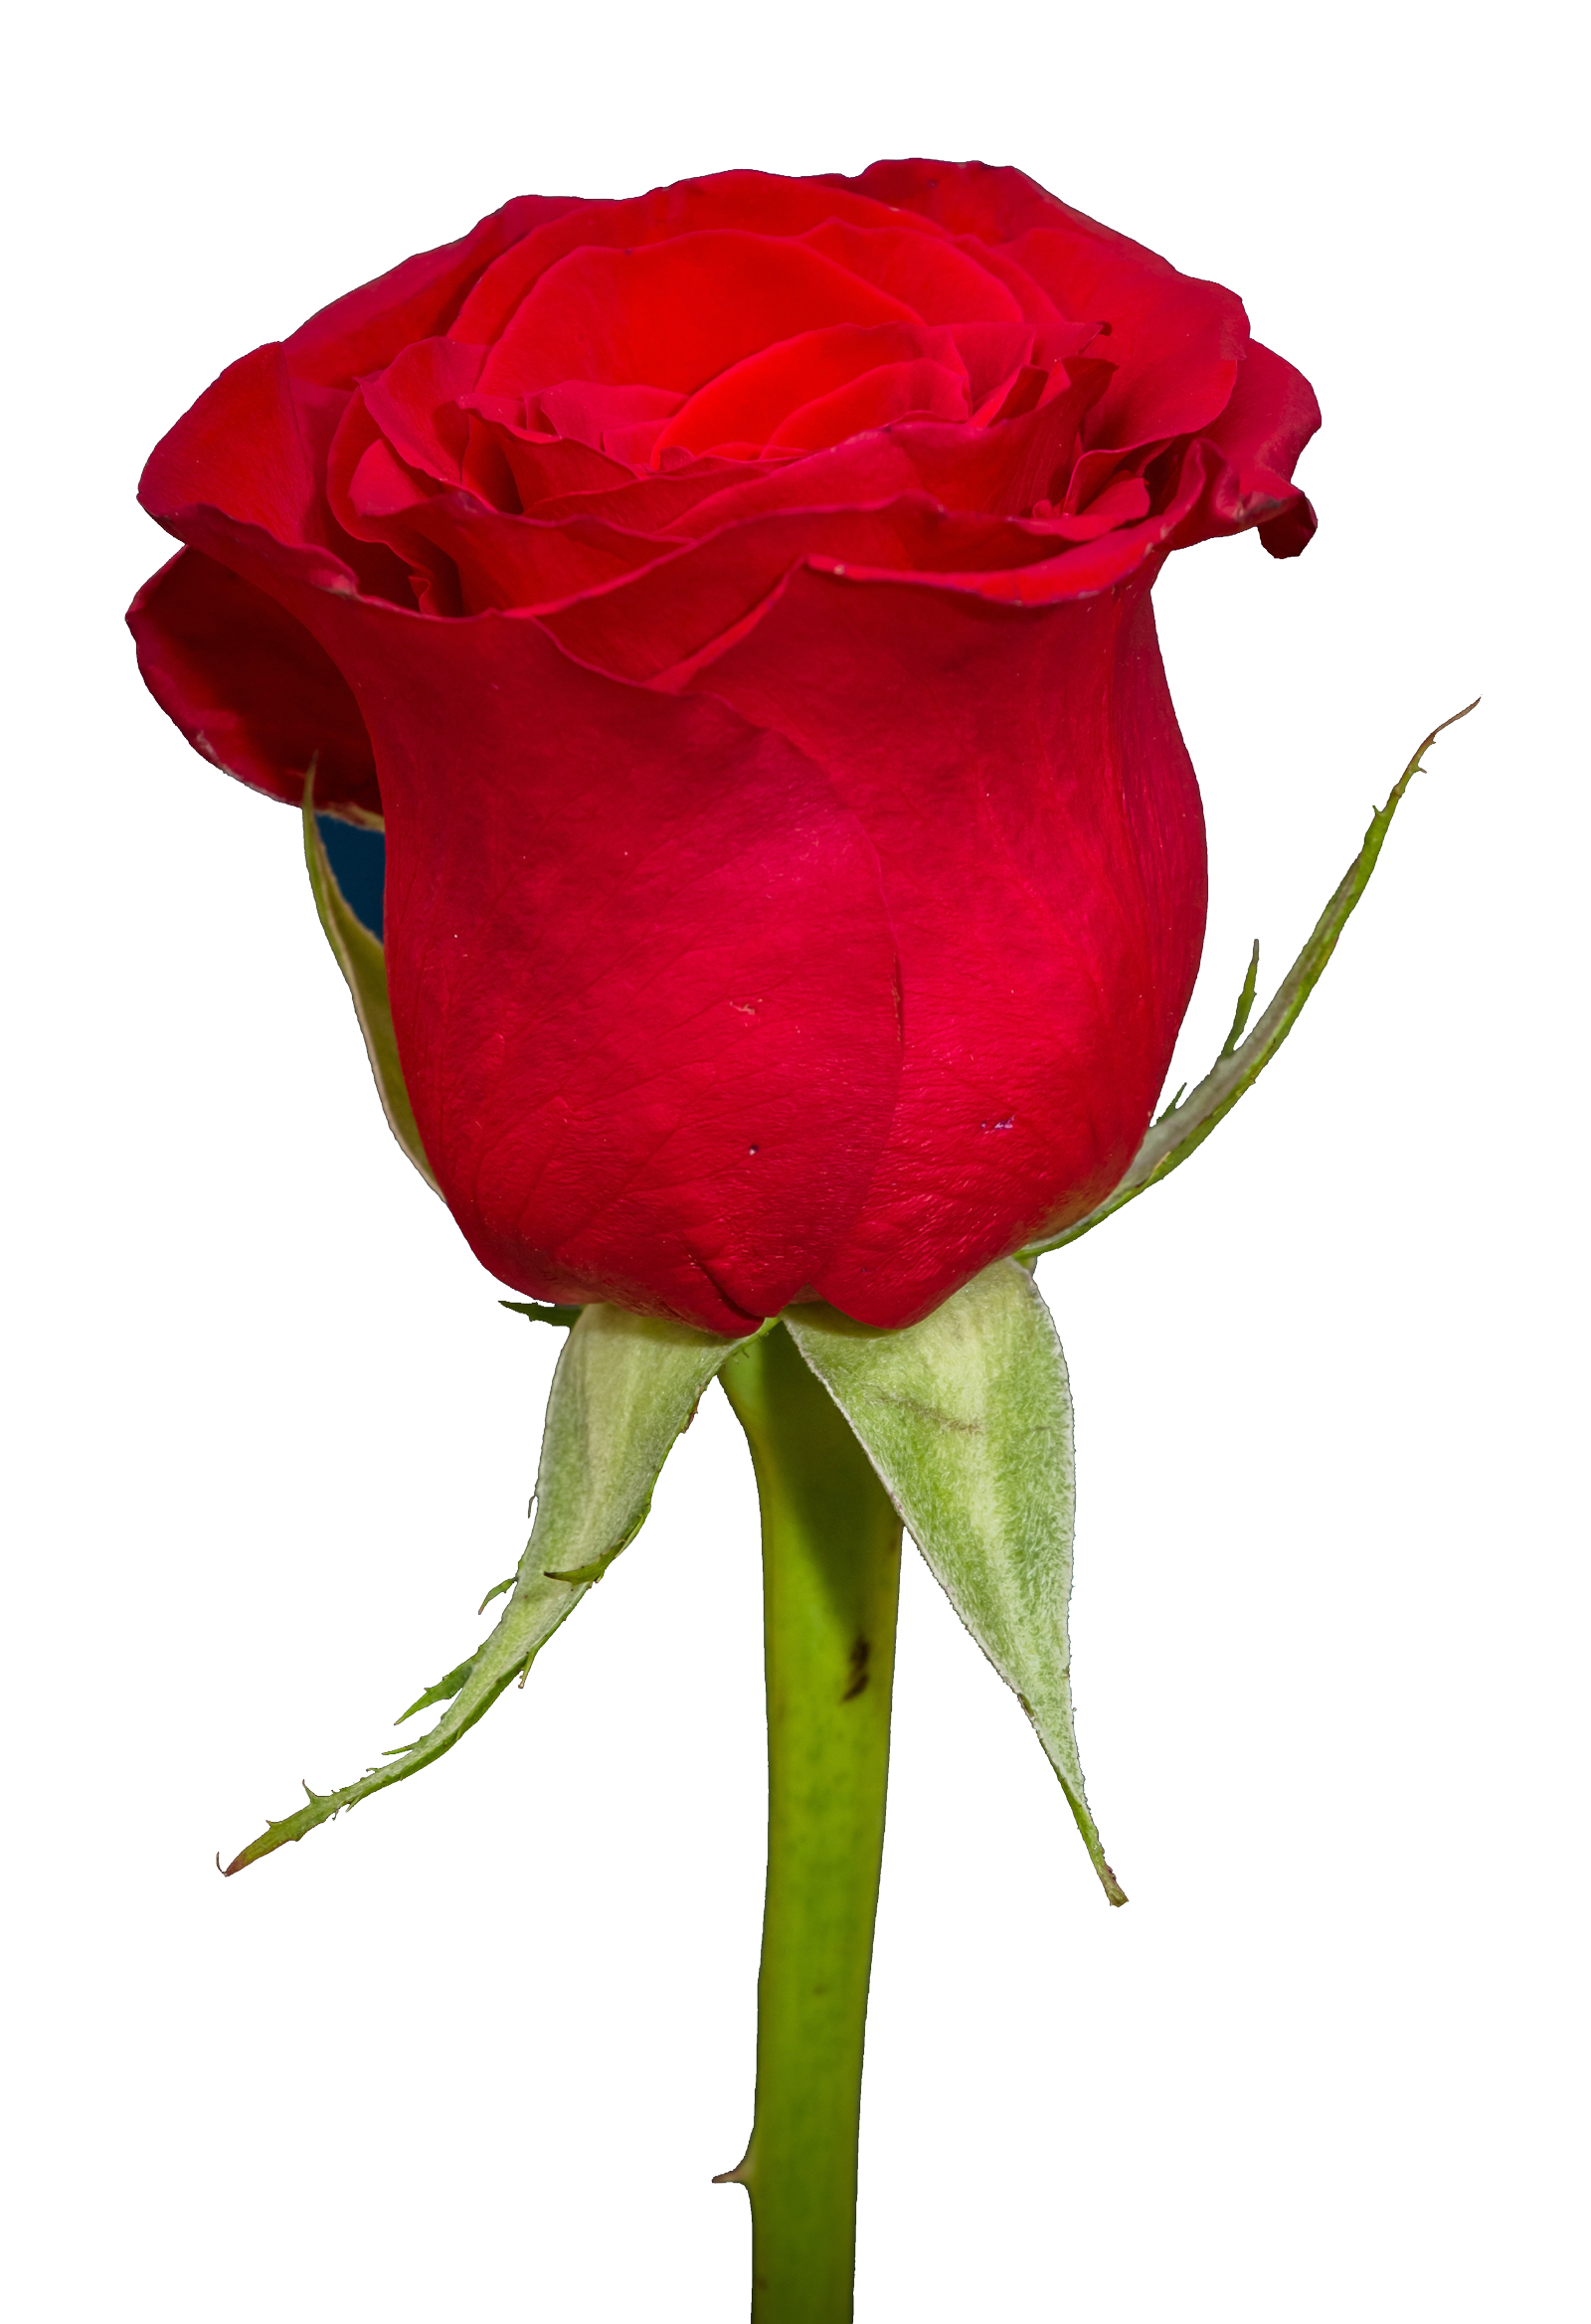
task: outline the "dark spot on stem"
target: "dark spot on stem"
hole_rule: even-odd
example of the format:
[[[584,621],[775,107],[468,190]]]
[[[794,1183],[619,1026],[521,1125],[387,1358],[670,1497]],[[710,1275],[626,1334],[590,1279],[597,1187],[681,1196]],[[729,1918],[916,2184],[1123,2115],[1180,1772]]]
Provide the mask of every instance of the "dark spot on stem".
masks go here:
[[[848,1701],[859,1696],[867,1688],[869,1677],[870,1643],[866,1638],[858,1638],[851,1648],[849,1658],[850,1684],[841,1698],[841,1701]]]

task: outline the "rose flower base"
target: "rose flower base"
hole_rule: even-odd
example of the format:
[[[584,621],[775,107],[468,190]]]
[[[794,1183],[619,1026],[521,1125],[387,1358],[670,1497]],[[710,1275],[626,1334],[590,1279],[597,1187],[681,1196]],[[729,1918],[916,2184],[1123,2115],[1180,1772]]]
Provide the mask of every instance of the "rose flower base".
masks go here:
[[[147,685],[197,749],[238,778],[302,808],[309,875],[396,1138],[528,1316],[569,1330],[549,1398],[531,1537],[491,1634],[403,1715],[445,1705],[429,1732],[265,1832],[233,1872],[439,1758],[491,1706],[637,1533],[668,1450],[716,1377],[747,1433],[762,1500],[771,1808],[754,2128],[736,2179],[751,2195],[758,2324],[837,2324],[850,2316],[862,2039],[882,1843],[902,1528],[1035,1727],[1111,1902],[1125,1902],[1087,1805],[1070,1701],[1073,1428],[1065,1362],[1031,1265],[1163,1177],[1208,1135],[1284,1039],[1364,888],[1422,744],[1292,971],[1253,1026],[1258,948],[1221,1058],[1151,1124],[1198,964],[1206,900],[1202,814],[1155,644],[1149,589],[1170,550],[1248,526],[1289,557],[1315,528],[1291,470],[1319,416],[1307,382],[1252,339],[1239,301],[1066,207],[1014,171],[909,161],[841,180],[729,173],[620,202],[521,199],[232,366],[164,440],[144,471],[143,503],[184,545],[129,613]]]

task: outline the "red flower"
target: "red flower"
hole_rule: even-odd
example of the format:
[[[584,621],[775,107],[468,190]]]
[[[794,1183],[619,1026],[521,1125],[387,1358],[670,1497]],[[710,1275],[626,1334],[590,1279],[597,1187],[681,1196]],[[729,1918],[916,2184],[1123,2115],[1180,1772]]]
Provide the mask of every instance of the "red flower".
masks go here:
[[[143,505],[188,547],[142,591],[130,615],[146,682],[196,747],[249,784],[296,803],[313,756],[319,804],[387,826],[387,972],[404,1071],[429,1160],[481,1260],[528,1295],[607,1301],[732,1333],[805,1295],[876,1326],[911,1322],[995,1258],[1084,1212],[1116,1183],[1145,1130],[1194,979],[1206,900],[1200,802],[1165,687],[1148,593],[1170,549],[1255,524],[1274,555],[1301,550],[1315,521],[1290,472],[1319,416],[1307,382],[1251,339],[1240,301],[1069,209],[1014,171],[907,160],[846,180],[730,173],[616,203],[524,198],[232,366],[161,443],[142,478]]]

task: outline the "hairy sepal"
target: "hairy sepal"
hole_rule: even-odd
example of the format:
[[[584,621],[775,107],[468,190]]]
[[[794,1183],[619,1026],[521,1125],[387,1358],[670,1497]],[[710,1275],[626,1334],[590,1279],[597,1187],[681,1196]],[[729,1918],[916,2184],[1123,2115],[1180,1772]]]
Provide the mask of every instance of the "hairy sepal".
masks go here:
[[[478,1652],[427,1691],[403,1717],[450,1697],[450,1706],[434,1727],[349,1786],[321,1796],[307,1790],[307,1806],[268,1827],[225,1869],[235,1873],[375,1793],[414,1774],[445,1753],[515,1679],[523,1679],[536,1655],[643,1523],[658,1474],[673,1443],[692,1417],[699,1397],[739,1341],[595,1304],[583,1310],[560,1355],[547,1406],[532,1532],[503,1615]]]
[[[984,1271],[919,1324],[899,1331],[871,1331],[822,1306],[791,1309],[783,1319],[801,1353],[847,1419],[915,1540],[967,1628],[1021,1703],[1060,1782],[1107,1895],[1113,1903],[1125,1902],[1088,1806],[1074,1727],[1068,1621],[1072,1581],[1075,1482],[1072,1405],[1064,1356],[1049,1312],[1025,1268],[1007,1259]]]
[[[322,928],[350,991],[378,1093],[388,1122],[399,1145],[434,1191],[440,1191],[424,1150],[400,1064],[388,988],[383,943],[359,921],[344,897],[331,866],[316,819],[314,804],[315,770],[312,765],[305,780],[302,813],[306,867]]]
[[[1438,736],[1478,707],[1474,701],[1426,736],[1383,804],[1373,814],[1360,848],[1277,991],[1246,1039],[1242,1038],[1256,993],[1260,947],[1256,940],[1229,1036],[1211,1071],[1184,1097],[1181,1091],[1149,1129],[1124,1178],[1106,1200],[1057,1235],[1032,1244],[1019,1255],[1027,1262],[1079,1239],[1184,1162],[1249,1089],[1286,1038],[1324,971],[1348,920],[1367,887],[1394,816],[1408,787]]]

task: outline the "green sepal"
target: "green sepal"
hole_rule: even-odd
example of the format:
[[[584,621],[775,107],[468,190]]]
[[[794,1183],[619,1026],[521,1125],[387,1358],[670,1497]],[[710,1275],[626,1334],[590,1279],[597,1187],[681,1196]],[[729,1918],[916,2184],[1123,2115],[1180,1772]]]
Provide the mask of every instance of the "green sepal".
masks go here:
[[[314,810],[315,768],[312,763],[305,780],[302,810],[305,859],[317,912],[329,944],[349,988],[381,1103],[396,1140],[433,1190],[440,1191],[423,1147],[400,1064],[388,990],[383,943],[359,921],[345,900],[326,853]]]
[[[1028,1260],[1076,1241],[1184,1162],[1257,1079],[1294,1025],[1371,877],[1395,813],[1407,788],[1438,736],[1477,707],[1475,701],[1431,732],[1417,749],[1383,805],[1372,816],[1359,851],[1274,996],[1246,1040],[1242,1038],[1255,997],[1260,950],[1256,940],[1230,1033],[1215,1065],[1184,1100],[1181,1091],[1150,1128],[1123,1179],[1104,1202],[1060,1233],[1028,1245],[1022,1256]]]
[[[553,1305],[537,1302],[502,1300],[498,1304],[508,1311],[519,1314],[534,1322],[562,1328],[572,1328],[583,1311],[578,1305]]]
[[[783,1319],[800,1352],[849,1423],[908,1528],[967,1628],[1020,1701],[1062,1786],[1106,1893],[1115,1905],[1127,1900],[1106,1859],[1087,1799],[1074,1728],[1067,1616],[1072,1583],[1075,1487],[1072,1404],[1064,1358],[1050,1314],[1027,1270],[1008,1259],[983,1271],[922,1322],[898,1331],[871,1331],[822,1306],[793,1308]]]
[[[515,1679],[523,1679],[536,1655],[643,1521],[663,1459],[694,1413],[700,1396],[739,1341],[602,1305],[585,1308],[561,1352],[549,1395],[531,1535],[507,1608],[479,1651],[423,1696],[413,1709],[451,1695],[450,1707],[431,1730],[347,1787],[319,1796],[305,1789],[309,1805],[273,1823],[225,1869],[232,1874],[443,1755]]]

